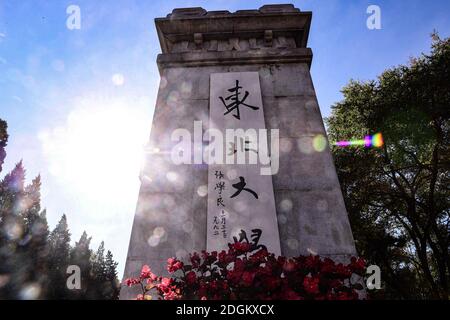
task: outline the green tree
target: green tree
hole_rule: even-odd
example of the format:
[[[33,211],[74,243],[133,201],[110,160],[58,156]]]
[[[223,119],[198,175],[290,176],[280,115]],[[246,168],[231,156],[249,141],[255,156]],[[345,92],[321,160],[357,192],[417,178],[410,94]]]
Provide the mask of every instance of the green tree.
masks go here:
[[[105,251],[103,240],[99,246],[95,254],[93,254],[91,259],[92,263],[91,282],[92,280],[93,290],[90,290],[90,294],[89,299],[102,299],[107,293],[107,287],[105,286],[106,278],[106,267],[104,251]]]
[[[11,172],[7,174],[0,184],[0,262],[0,274],[6,274],[7,283],[4,287],[0,287],[0,296],[6,298],[27,298],[26,291],[22,292],[23,288],[30,286],[37,287],[41,291],[45,286],[47,265],[46,261],[48,228],[44,213],[40,213],[40,177],[35,178],[30,185],[25,186],[25,169],[20,161]]]
[[[449,250],[450,246],[449,171],[450,161],[449,142],[450,89],[450,39],[439,39],[438,34],[433,34],[431,53],[411,60],[408,65],[402,65],[385,71],[376,80],[367,82],[351,81],[343,90],[344,100],[332,106],[332,115],[327,120],[329,136],[332,141],[357,139],[376,132],[382,132],[385,143],[383,147],[370,149],[333,147],[333,152],[358,251],[372,263],[380,266],[385,286],[385,296],[392,298],[449,298],[450,272]]]
[[[54,230],[49,234],[49,246],[50,248],[48,258],[48,264],[50,272],[49,275],[51,286],[48,287],[48,294],[50,299],[66,299],[69,295],[66,283],[67,276],[66,272],[69,264],[70,242],[70,233],[68,228],[66,215],[63,215]]]
[[[94,278],[100,280],[98,281],[103,281],[106,277],[106,269],[104,252],[105,250],[104,246],[104,242],[102,241],[93,257],[92,267]]]
[[[25,252],[22,244],[24,225],[23,217],[21,215],[21,199],[23,192],[25,177],[25,172],[21,160],[8,175],[6,175],[0,184],[0,274],[7,275],[3,277],[5,283],[0,289],[0,297],[8,299],[12,298],[16,298],[26,280],[26,266],[21,262],[25,260]]]
[[[104,242],[94,255],[89,247],[91,239],[85,231],[72,248],[70,242],[70,234],[65,214],[50,234],[46,216],[46,210],[41,210],[41,177],[37,176],[29,185],[25,185],[25,170],[21,160],[0,182],[0,299],[28,299],[32,298],[47,299],[116,299],[118,295],[117,264],[114,260],[110,250],[104,258]],[[68,290],[66,283],[68,275],[66,273],[68,265],[76,265],[80,267],[81,273],[81,290]],[[5,149],[8,139],[6,122],[0,119],[0,173],[6,154]]]
[[[20,249],[22,252],[21,263],[24,285],[32,285],[38,287],[43,295],[48,281],[47,257],[49,252],[48,241],[49,231],[45,211],[41,212],[40,199],[40,192],[41,184],[40,175],[31,181],[33,182],[24,188],[20,201],[20,213],[23,223],[23,229],[22,240],[20,243]]]
[[[88,237],[87,233],[83,231],[83,233],[79,240],[71,250],[70,257],[70,264],[79,266],[81,273],[81,289],[72,291],[71,298],[76,299],[82,299],[86,298],[86,295],[90,288],[91,282],[91,272],[92,268],[91,261],[92,250],[89,248],[91,240],[91,237]]]
[[[118,275],[117,269],[118,263],[114,261],[112,251],[108,250],[106,255],[105,266],[106,270],[105,271],[105,278],[106,282],[109,286],[108,292],[105,296],[106,299],[115,300],[117,300],[119,297],[120,288],[120,284],[117,277]]]

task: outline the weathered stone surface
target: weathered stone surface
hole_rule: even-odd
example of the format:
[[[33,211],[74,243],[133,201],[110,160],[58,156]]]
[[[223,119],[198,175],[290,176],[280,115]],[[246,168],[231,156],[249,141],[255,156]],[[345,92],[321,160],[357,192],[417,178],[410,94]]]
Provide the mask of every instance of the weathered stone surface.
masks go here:
[[[183,17],[204,16],[207,12],[206,10],[200,7],[194,7],[192,8],[178,8],[173,10],[171,14],[168,15],[168,17],[176,18]]]
[[[282,97],[264,96],[265,114],[265,119],[267,128],[279,129],[280,137],[283,138],[300,138],[306,135],[315,135],[320,134],[325,135],[325,130],[318,106],[313,96],[284,96]]]
[[[210,14],[206,13],[203,8],[186,8],[174,9],[172,13],[165,18],[155,18],[158,35],[163,53],[172,53],[176,44],[182,43],[185,48],[189,47],[189,43],[194,41],[194,34],[201,34],[205,40],[227,40],[232,38],[245,39],[264,39],[269,32],[273,38],[281,37],[292,38],[297,48],[304,48],[306,47],[312,15],[311,12],[302,12],[291,5],[270,5],[261,7],[259,10],[240,10],[234,13],[230,13],[227,11],[215,11]]]
[[[276,190],[275,193],[282,248],[282,253],[287,256],[294,256],[299,254],[342,255],[351,255],[355,254],[354,244],[340,189],[336,188],[327,190],[316,188],[313,190],[301,191],[286,189]]]
[[[262,5],[264,6],[260,7],[259,12],[266,14],[267,13],[281,13],[296,12],[300,12],[300,10],[299,9],[294,7],[294,5],[290,4],[281,4],[279,5]]]
[[[303,141],[299,139],[285,138],[280,138],[280,168],[278,174],[274,175],[273,180],[275,190],[285,189],[292,190],[326,190],[335,186],[338,182],[334,167],[332,164],[332,158],[327,148],[322,152],[314,151],[311,140],[313,136],[305,137],[307,147],[303,147],[308,151],[306,153],[300,149],[300,145]]]
[[[207,12],[200,8],[175,9],[169,17],[156,19],[156,25],[163,54],[157,56],[161,79],[145,165],[141,174],[142,183],[130,243],[124,278],[137,275],[143,264],[149,264],[156,273],[165,274],[166,258],[206,249],[207,219],[208,165],[202,164],[175,166],[170,159],[170,150],[177,143],[170,140],[173,129],[185,128],[192,132],[195,119],[203,121],[203,131],[209,127],[209,77],[213,73],[257,71],[259,75],[266,128],[280,130],[280,171],[272,177],[282,254],[289,256],[312,253],[330,257],[343,262],[356,253],[349,223],[332,157],[328,146],[312,144],[315,138],[324,139],[326,135],[309,70],[313,53],[307,46],[311,12],[302,12],[291,5],[267,5],[259,9],[236,13],[225,11]],[[122,288],[121,299],[133,298],[137,291],[129,288]]]

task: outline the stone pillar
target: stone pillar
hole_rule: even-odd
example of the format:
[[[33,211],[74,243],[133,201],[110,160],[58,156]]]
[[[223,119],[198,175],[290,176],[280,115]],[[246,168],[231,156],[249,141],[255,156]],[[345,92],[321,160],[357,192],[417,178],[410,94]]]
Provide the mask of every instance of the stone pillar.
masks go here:
[[[257,72],[259,76],[266,129],[279,129],[280,143],[280,167],[278,173],[272,176],[281,252],[285,256],[316,254],[342,260],[356,254],[354,242],[333,161],[326,139],[326,134],[310,74],[312,51],[307,45],[312,12],[303,12],[291,5],[266,5],[257,10],[240,10],[234,13],[226,11],[207,11],[202,8],[175,9],[165,18],[156,18],[155,22],[162,51],[157,60],[161,78],[144,169],[141,174],[141,187],[129,247],[124,278],[138,274],[142,265],[147,263],[157,274],[165,274],[166,258],[206,249],[207,217],[208,164],[172,164],[170,153],[176,142],[171,141],[172,132],[178,128],[185,128],[194,135],[194,121],[202,121],[204,131],[209,127],[210,75],[214,73],[239,72]],[[123,287],[121,299],[133,298],[137,292]]]

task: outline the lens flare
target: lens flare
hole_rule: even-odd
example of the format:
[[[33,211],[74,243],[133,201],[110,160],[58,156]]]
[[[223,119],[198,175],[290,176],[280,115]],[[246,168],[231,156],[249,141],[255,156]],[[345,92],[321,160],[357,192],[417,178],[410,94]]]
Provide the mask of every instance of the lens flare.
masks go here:
[[[377,133],[372,136],[365,136],[365,138],[360,140],[356,140],[340,141],[336,142],[335,145],[340,147],[355,146],[363,146],[367,148],[374,147],[379,147],[383,146],[384,143],[383,138],[381,133]]]

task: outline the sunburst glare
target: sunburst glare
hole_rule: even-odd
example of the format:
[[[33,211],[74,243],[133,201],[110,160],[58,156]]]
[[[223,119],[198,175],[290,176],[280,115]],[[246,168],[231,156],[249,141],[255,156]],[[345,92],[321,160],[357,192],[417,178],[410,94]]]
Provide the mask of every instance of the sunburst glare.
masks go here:
[[[104,197],[118,202],[117,196],[125,198],[132,192],[135,197],[138,183],[139,168],[142,164],[143,154],[143,147],[149,132],[148,115],[141,101],[131,101],[127,102],[116,98],[112,99],[93,97],[80,99],[73,110],[69,114],[64,125],[42,131],[39,136],[49,167],[49,172],[66,186],[77,189],[76,191],[94,197]]]

